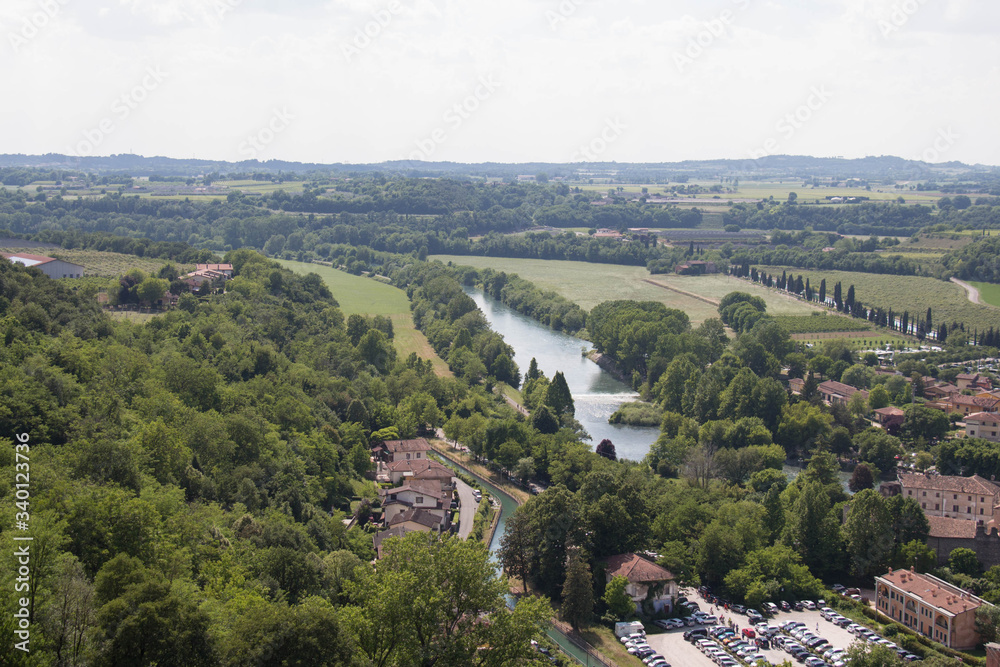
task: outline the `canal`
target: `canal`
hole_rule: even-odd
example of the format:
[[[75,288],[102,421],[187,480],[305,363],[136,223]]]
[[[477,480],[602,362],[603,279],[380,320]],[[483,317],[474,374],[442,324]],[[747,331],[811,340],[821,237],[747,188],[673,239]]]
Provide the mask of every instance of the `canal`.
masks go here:
[[[604,438],[612,440],[618,457],[641,462],[660,433],[657,427],[638,427],[608,424],[608,419],[622,403],[638,400],[638,393],[583,355],[593,347],[589,342],[554,330],[508,307],[477,289],[465,288],[467,292],[484,314],[494,331],[500,333],[515,352],[514,359],[523,374],[527,371],[532,358],[536,359],[539,368],[550,379],[557,370],[564,373],[575,403],[575,416],[590,436],[591,445],[595,446]]]

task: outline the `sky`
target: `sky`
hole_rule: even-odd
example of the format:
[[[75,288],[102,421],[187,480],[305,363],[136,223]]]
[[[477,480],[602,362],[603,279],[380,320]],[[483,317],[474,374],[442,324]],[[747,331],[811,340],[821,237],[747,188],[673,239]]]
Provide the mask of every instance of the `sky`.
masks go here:
[[[983,0],[422,0],[5,0],[0,5],[0,69],[5,93],[0,108],[0,153],[95,155],[128,154],[237,161],[248,159],[335,163],[369,163],[403,159],[467,162],[670,162],[688,159],[755,158],[775,154],[857,157],[891,155],[915,159],[1000,165],[1000,39],[1000,2]]]

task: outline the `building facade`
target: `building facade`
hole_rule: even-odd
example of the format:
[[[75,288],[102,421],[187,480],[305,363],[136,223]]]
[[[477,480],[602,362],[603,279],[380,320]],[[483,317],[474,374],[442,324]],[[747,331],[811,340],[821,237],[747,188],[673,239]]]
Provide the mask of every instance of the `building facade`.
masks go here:
[[[71,278],[82,278],[84,274],[84,267],[80,265],[50,257],[21,253],[0,253],[4,257],[13,263],[36,268],[52,279]]]
[[[965,420],[966,425],[965,429],[967,437],[974,437],[984,439],[993,442],[1000,442],[1000,414],[982,412],[968,415]]]
[[[975,626],[975,613],[978,608],[989,603],[968,592],[931,575],[900,569],[876,578],[876,604],[879,611],[885,615],[932,640],[956,650],[972,649],[980,643],[980,637]]]
[[[1000,485],[977,475],[966,477],[900,473],[898,477],[904,497],[915,499],[927,515],[972,520],[992,521],[995,506],[1000,505]]]

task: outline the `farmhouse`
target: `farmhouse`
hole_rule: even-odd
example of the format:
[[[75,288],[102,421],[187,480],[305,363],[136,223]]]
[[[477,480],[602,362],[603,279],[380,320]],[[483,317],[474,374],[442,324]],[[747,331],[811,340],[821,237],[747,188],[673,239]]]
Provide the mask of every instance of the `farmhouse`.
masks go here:
[[[628,581],[625,591],[636,604],[637,613],[645,613],[671,611],[678,591],[676,580],[673,574],[664,568],[634,553],[611,556],[606,561],[606,581],[610,582],[615,576],[624,576]],[[643,606],[648,603],[653,609],[645,610]]]
[[[826,381],[818,385],[818,390],[822,399],[827,405],[842,404],[848,403],[854,394],[861,393],[866,400],[868,397],[868,392],[837,381]]]
[[[994,507],[1000,504],[1000,485],[977,475],[966,477],[901,473],[898,476],[904,496],[916,500],[921,506],[928,517],[935,516],[955,518],[973,521],[982,519],[992,520],[994,512]]]
[[[196,271],[209,271],[219,273],[223,275],[227,278],[232,278],[234,271],[232,264],[196,264]]]
[[[905,412],[897,407],[889,406],[890,407],[880,408],[874,411],[875,416],[874,420],[878,425],[884,429],[890,430],[901,426],[905,418]]]
[[[5,258],[13,263],[17,263],[29,267],[37,268],[50,278],[54,279],[67,278],[82,278],[84,274],[84,267],[80,265],[50,257],[21,253],[0,253]]]
[[[959,650],[973,648],[981,641],[975,625],[975,613],[978,608],[989,603],[966,591],[931,575],[900,569],[876,578],[876,601],[879,611],[917,632],[950,648]]]
[[[960,390],[970,389],[975,390],[979,389],[987,391],[993,390],[991,378],[977,373],[973,374],[961,374],[956,377],[956,384]]]
[[[425,480],[432,480],[438,483],[442,490],[450,490],[454,488],[456,476],[454,471],[441,463],[427,459],[403,459],[387,465],[387,477],[392,483],[397,485],[408,479]]]
[[[450,508],[446,506],[446,502],[450,502],[451,493],[441,489],[439,483],[433,480],[407,480],[399,487],[379,490],[379,494],[382,498],[383,515],[387,524],[397,515],[412,509],[419,509],[424,510],[442,519],[450,512]]]
[[[1000,415],[991,413],[982,412],[971,414],[965,418],[965,428],[967,437],[978,437],[992,442],[996,442],[1000,443]]]
[[[410,460],[427,459],[428,453],[432,449],[426,439],[422,438],[407,440],[385,441],[384,443],[373,448],[373,451],[378,458],[388,463],[404,460]]]
[[[947,412],[956,412],[966,416],[982,412],[993,413],[1000,409],[1000,398],[987,394],[982,394],[978,396],[972,396],[956,394],[948,398],[929,403],[927,407],[936,407]]]

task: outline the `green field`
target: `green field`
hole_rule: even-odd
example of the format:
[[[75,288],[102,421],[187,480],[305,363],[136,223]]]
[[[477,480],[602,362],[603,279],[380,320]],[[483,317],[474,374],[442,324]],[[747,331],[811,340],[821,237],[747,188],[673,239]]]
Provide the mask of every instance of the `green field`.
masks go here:
[[[285,267],[300,275],[316,273],[323,279],[339,303],[345,315],[357,314],[389,316],[393,323],[395,346],[399,354],[404,358],[414,351],[419,357],[432,360],[435,372],[440,376],[451,375],[446,363],[438,357],[422,332],[416,329],[412,319],[409,300],[402,290],[369,278],[357,276],[323,265],[281,260],[277,260]]]
[[[86,276],[93,276],[114,278],[125,274],[132,269],[137,268],[149,274],[156,274],[170,260],[140,257],[133,255],[89,250],[54,248],[34,248],[0,247],[3,252],[21,252],[29,254],[50,256],[84,266],[84,272]],[[175,265],[183,273],[194,269],[194,265]]]
[[[551,290],[576,303],[588,311],[604,301],[621,299],[655,301],[686,312],[695,325],[718,315],[717,306],[722,297],[733,291],[744,291],[765,298],[769,313],[783,315],[804,315],[819,310],[791,297],[723,275],[692,277],[669,274],[651,275],[644,267],[548,260],[439,255],[429,258],[461,265],[494,269],[517,274],[544,290]]]
[[[866,322],[854,318],[827,313],[818,313],[813,316],[777,316],[776,320],[783,328],[791,334],[803,334],[845,332],[871,332],[871,326]]]
[[[996,307],[1000,307],[1000,285],[991,283],[975,282],[969,282],[972,286],[979,290],[980,294],[980,298],[982,302]]]
[[[834,283],[841,282],[845,296],[850,285],[855,285],[856,298],[865,304],[887,309],[891,307],[896,314],[908,310],[912,316],[924,316],[928,307],[932,308],[932,316],[935,323],[948,322],[964,322],[967,326],[981,330],[1000,325],[1000,312],[989,306],[973,304],[968,300],[966,291],[957,284],[927,277],[884,275],[854,272],[830,271],[812,271],[786,267],[766,267],[756,267],[770,273],[780,273],[784,270],[810,280],[815,289],[825,277],[828,294],[832,295]]]

